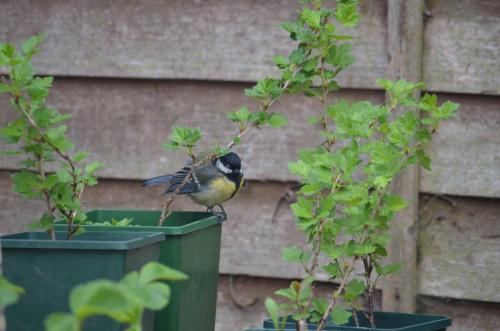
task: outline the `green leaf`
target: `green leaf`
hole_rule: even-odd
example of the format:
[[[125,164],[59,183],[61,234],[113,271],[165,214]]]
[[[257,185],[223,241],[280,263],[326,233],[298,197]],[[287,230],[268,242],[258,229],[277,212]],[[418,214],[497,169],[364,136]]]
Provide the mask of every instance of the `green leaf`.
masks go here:
[[[270,127],[275,128],[279,128],[284,126],[288,123],[288,119],[283,115],[279,113],[271,113],[267,121],[267,123]]]
[[[275,328],[278,330],[280,329],[279,320],[279,311],[278,306],[275,301],[271,298],[266,298],[265,302],[265,306],[267,311],[273,322]]]
[[[296,300],[297,296],[297,292],[291,287],[290,288],[282,289],[280,289],[274,292],[274,294],[288,299],[288,300],[292,301],[292,302]]]
[[[279,56],[274,56],[273,59],[274,63],[279,67],[277,68],[283,69],[287,67],[289,63],[288,64],[288,60],[286,57],[278,55]]]
[[[419,162],[422,166],[425,169],[430,171],[431,169],[431,160],[429,156],[427,156],[423,150],[418,150],[414,153],[417,157]]]
[[[306,54],[305,50],[301,47],[299,47],[291,52],[288,59],[291,64],[299,64],[303,62],[306,58]]]
[[[5,83],[1,83],[0,81],[0,94],[3,93],[9,92],[13,91],[15,87],[12,85]]]
[[[300,160],[296,162],[290,162],[288,165],[289,171],[293,174],[303,178],[307,178],[311,167],[301,160]]]
[[[22,49],[25,55],[29,58],[30,58],[38,51],[37,47],[43,42],[47,35],[47,33],[46,32],[37,36],[33,36],[27,39],[22,45]]]
[[[341,325],[348,323],[352,315],[352,313],[346,309],[343,305],[339,304],[337,304],[333,309],[331,314],[333,322],[336,324]]]
[[[218,156],[223,156],[231,152],[231,149],[224,146],[215,146],[213,149],[214,153]]]
[[[302,11],[301,15],[302,19],[312,28],[317,29],[321,27],[321,13],[318,11],[312,10],[306,7]]]
[[[384,266],[379,266],[381,265],[376,264],[376,270],[377,274],[381,276],[385,276],[390,274],[398,272],[401,268],[402,267],[401,263],[395,263],[393,264],[388,264]]]
[[[282,253],[282,257],[283,261],[288,262],[301,262],[305,263],[309,262],[311,258],[311,254],[309,252],[305,251],[300,248],[296,246],[289,246],[291,247],[287,247],[283,248]]]
[[[26,124],[21,118],[18,119],[9,123],[6,127],[0,128],[0,137],[6,141],[8,143],[18,143],[20,140],[24,135]]]
[[[336,9],[335,15],[337,20],[343,25],[349,27],[355,27],[358,23],[360,19],[360,15],[357,11],[357,7],[355,3],[339,3]]]
[[[294,213],[296,217],[301,218],[309,219],[313,218],[313,201],[303,199],[299,199],[298,202],[291,205],[290,206]]]
[[[364,293],[365,289],[366,288],[364,283],[361,280],[353,279],[347,286],[344,293],[344,297],[348,300],[353,300],[355,299]]]
[[[89,175],[93,175],[96,171],[102,167],[102,165],[101,163],[97,161],[93,161],[85,167],[85,172]]]
[[[99,280],[80,285],[74,288],[71,292],[69,300],[69,304],[71,309],[78,318],[82,320],[91,316],[102,315],[107,316],[119,322],[126,322],[130,321],[136,307],[130,300],[126,292],[119,285],[107,280]]]
[[[66,169],[59,169],[56,174],[58,174],[57,175],[59,182],[64,183],[71,183],[73,180],[73,178],[70,172]]]
[[[46,318],[44,323],[45,325],[45,331],[78,331],[80,330],[78,318],[69,313],[52,313]]]
[[[385,207],[389,210],[395,212],[396,212],[403,209],[407,207],[407,202],[400,197],[396,195],[391,195],[389,194],[384,197]]]
[[[154,281],[162,280],[175,281],[180,281],[188,279],[187,275],[181,272],[161,264],[157,262],[148,262],[141,270],[139,274],[139,285],[145,285]]]
[[[341,44],[337,46],[337,44],[332,44],[328,51],[328,55],[325,60],[329,64],[337,67],[344,68],[354,63],[355,60],[351,52],[352,44]]]
[[[155,283],[147,284],[140,289],[140,293],[141,303],[145,308],[150,309],[155,311],[163,309],[168,304],[170,297],[170,287],[166,284],[157,282]]]
[[[73,160],[76,162],[80,162],[86,159],[89,155],[89,153],[87,152],[79,152],[74,155]]]
[[[271,100],[275,99],[280,96],[283,91],[279,85],[279,80],[270,78],[264,78],[266,79],[259,80],[256,85],[249,89],[245,89],[245,95],[255,98],[259,100]]]
[[[322,267],[324,271],[328,273],[328,275],[332,278],[336,278],[340,276],[341,276],[342,272],[340,266],[336,263],[331,263],[327,265]]]
[[[378,176],[374,179],[374,183],[377,187],[381,188],[385,188],[389,184],[391,179],[386,176]]]
[[[168,143],[163,146],[168,149],[173,149],[181,147],[186,147],[191,148],[195,146],[196,144],[203,136],[202,132],[200,128],[192,128],[185,126],[173,126],[171,135],[170,135]]]
[[[286,31],[292,33],[297,33],[298,28],[298,24],[294,22],[283,22],[282,24],[281,22],[281,27]]]
[[[18,286],[11,283],[4,277],[0,276],[0,310],[4,308],[9,305],[13,304],[18,301],[20,295],[24,293],[24,289]]]
[[[33,102],[36,102],[36,104],[43,102],[48,95],[53,82],[53,77],[37,77],[32,79],[29,84],[25,87]]]
[[[43,186],[41,180],[37,175],[32,172],[25,170],[16,173],[12,175],[12,177],[14,184],[13,190],[18,193],[25,197],[30,198],[38,198],[42,196],[41,190]]]
[[[442,120],[449,119],[455,116],[457,111],[459,107],[459,104],[450,101],[446,101],[432,114],[437,118]]]
[[[248,122],[251,117],[251,113],[248,108],[246,106],[242,107],[236,111],[227,113],[229,119],[234,122],[238,122],[244,124]]]
[[[33,77],[35,72],[33,67],[31,63],[29,62],[25,62],[18,64],[13,67],[11,72],[13,81],[15,82],[17,86],[23,86],[30,81]]]

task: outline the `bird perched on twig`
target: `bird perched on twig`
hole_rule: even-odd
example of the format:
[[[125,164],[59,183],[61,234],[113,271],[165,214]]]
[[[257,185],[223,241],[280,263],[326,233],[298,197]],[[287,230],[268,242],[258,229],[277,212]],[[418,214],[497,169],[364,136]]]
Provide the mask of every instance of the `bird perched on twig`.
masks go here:
[[[190,173],[192,171],[191,178],[187,181],[186,185],[179,190],[179,194],[186,194],[193,199],[196,203],[206,206],[208,211],[213,212],[213,208],[217,206],[220,208],[225,219],[226,214],[224,209],[222,203],[234,197],[243,184],[243,173],[241,167],[241,159],[236,153],[231,152],[213,160],[208,159],[197,165],[192,172],[193,161],[189,160],[183,168],[175,173],[156,177],[147,180],[143,183],[143,187],[147,187],[165,184],[167,187],[165,194],[172,193],[176,190]],[[198,157],[199,161],[203,157]]]

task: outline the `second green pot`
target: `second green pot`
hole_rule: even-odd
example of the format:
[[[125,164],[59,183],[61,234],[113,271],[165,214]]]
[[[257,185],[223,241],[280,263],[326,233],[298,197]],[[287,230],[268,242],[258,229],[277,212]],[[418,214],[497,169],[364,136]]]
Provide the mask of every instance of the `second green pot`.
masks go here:
[[[169,283],[172,291],[169,306],[155,314],[155,331],[186,331],[190,330],[213,331],[215,327],[215,320],[221,236],[221,222],[219,218],[210,213],[202,212],[173,212],[161,227],[157,225],[160,215],[160,211],[114,210],[96,210],[88,213],[88,222],[99,223],[127,218],[133,220],[129,226],[85,225],[85,231],[129,231],[162,232],[165,236],[165,240],[160,245],[160,255],[159,262],[186,273],[190,279],[186,281]],[[67,225],[55,225],[59,229],[64,229]]]

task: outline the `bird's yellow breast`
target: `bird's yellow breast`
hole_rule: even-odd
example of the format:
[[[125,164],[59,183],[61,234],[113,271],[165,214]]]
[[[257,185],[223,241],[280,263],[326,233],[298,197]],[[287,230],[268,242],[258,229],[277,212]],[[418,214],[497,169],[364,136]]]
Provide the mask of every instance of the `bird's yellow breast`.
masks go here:
[[[196,203],[202,204],[208,206],[214,206],[222,204],[226,200],[230,199],[237,188],[234,182],[225,177],[214,179],[210,184],[209,187],[200,192],[195,193],[190,195]]]

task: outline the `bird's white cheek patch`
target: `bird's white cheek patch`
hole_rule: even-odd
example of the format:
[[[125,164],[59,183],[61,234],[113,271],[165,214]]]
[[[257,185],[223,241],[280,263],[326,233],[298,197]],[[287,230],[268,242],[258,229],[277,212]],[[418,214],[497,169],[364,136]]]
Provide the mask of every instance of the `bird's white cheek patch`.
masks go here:
[[[224,173],[228,174],[232,172],[232,170],[227,167],[219,160],[217,160],[216,163],[216,167],[221,171]]]

